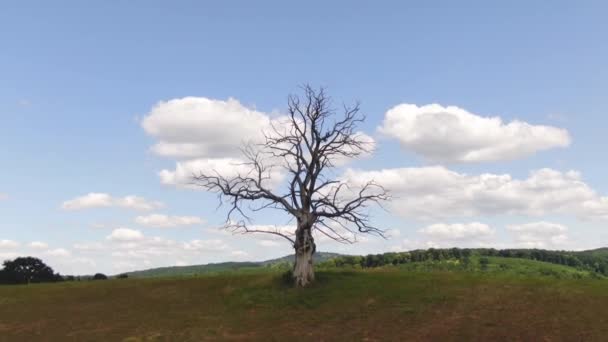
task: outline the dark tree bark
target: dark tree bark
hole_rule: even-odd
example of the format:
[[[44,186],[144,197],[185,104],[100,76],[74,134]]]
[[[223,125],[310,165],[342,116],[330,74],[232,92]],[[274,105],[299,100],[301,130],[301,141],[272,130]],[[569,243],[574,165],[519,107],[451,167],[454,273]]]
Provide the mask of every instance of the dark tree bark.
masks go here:
[[[337,116],[330,106],[330,101],[323,89],[317,91],[308,86],[304,86],[304,97],[290,96],[288,100],[288,116],[273,122],[265,133],[264,143],[246,145],[242,151],[250,171],[230,177],[216,173],[193,175],[194,183],[210,191],[218,193],[221,203],[229,202],[230,206],[225,227],[235,232],[272,234],[283,237],[291,243],[295,252],[295,261],[293,271],[294,281],[297,286],[306,286],[314,280],[313,258],[316,248],[313,236],[313,230],[341,243],[353,243],[357,233],[370,233],[383,236],[383,231],[370,224],[367,209],[370,204],[377,204],[389,198],[384,188],[373,181],[358,186],[327,175],[327,171],[343,160],[357,157],[372,150],[371,142],[361,133],[356,131],[357,125],[365,119],[359,112],[359,106],[344,107],[342,116]],[[253,229],[247,224],[251,221],[243,207],[243,203],[258,205],[247,209],[254,211],[270,208],[283,210],[297,222],[295,231],[291,232]],[[288,174],[285,194],[279,194],[268,185],[272,172],[279,166]]]

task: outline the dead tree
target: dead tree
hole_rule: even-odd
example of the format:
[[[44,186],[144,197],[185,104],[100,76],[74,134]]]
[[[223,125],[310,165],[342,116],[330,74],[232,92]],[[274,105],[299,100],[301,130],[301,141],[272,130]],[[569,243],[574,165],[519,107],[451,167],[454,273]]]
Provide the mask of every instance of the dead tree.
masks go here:
[[[388,199],[388,195],[384,188],[373,181],[368,181],[357,185],[337,177],[332,177],[329,171],[348,159],[357,157],[374,149],[368,137],[356,131],[357,125],[365,119],[359,112],[359,105],[344,107],[342,115],[337,115],[323,89],[317,90],[305,85],[302,98],[293,95],[288,98],[288,115],[284,118],[274,120],[266,132],[262,143],[250,143],[242,149],[248,171],[229,177],[215,172],[211,174],[201,173],[194,176],[194,183],[210,191],[218,193],[221,204],[225,203],[230,205],[225,226],[235,232],[273,234],[287,239],[295,250],[293,276],[297,286],[305,286],[314,280],[313,257],[316,247],[313,237],[313,230],[338,242],[353,243],[358,233],[370,233],[383,236],[383,230],[370,225],[368,206]],[[246,210],[257,211],[268,208],[279,209],[288,213],[297,223],[294,231],[256,229],[249,225],[251,221]],[[279,167],[288,179],[279,187],[269,185],[272,174],[276,174]]]

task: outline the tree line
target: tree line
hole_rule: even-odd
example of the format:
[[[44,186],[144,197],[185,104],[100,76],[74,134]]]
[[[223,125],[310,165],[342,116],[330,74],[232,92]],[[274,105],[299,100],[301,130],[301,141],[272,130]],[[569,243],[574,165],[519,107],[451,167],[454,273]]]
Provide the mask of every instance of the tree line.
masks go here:
[[[426,250],[416,250],[405,252],[394,252],[379,254],[371,254],[363,256],[341,256],[323,262],[318,266],[368,268],[428,261],[459,260],[468,263],[470,256],[517,258],[534,260],[573,267],[580,270],[588,271],[608,276],[608,253],[601,255],[588,252],[557,251],[538,249],[502,249],[498,250],[493,248],[465,249],[460,248],[438,249],[431,248]]]
[[[39,258],[29,256],[27,257],[19,257],[13,260],[7,260],[2,263],[3,267],[0,271],[0,284],[19,284],[42,283],[66,281],[95,280],[104,280],[109,278],[105,275],[99,272],[92,276],[84,276],[62,275],[54,271],[51,267],[47,265]],[[127,274],[122,274],[115,277],[118,278],[127,278]]]

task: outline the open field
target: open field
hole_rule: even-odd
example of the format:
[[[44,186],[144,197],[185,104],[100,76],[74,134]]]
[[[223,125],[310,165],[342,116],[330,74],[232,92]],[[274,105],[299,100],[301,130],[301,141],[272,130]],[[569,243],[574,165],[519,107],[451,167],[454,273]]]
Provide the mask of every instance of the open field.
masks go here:
[[[370,270],[339,270],[318,272],[318,282],[310,289],[296,289],[285,285],[279,273],[266,271],[242,274],[237,273],[209,276],[173,278],[123,279],[0,287],[0,340],[15,341],[45,340],[54,341],[188,341],[213,340],[327,340],[455,340],[460,341],[483,340],[569,341],[576,340],[605,341],[608,334],[608,281],[601,279],[559,279],[553,276],[533,276],[508,272],[471,272],[438,270],[432,271],[410,271],[398,268],[382,268]],[[529,266],[536,262],[522,261]],[[498,258],[491,263],[503,262]]]

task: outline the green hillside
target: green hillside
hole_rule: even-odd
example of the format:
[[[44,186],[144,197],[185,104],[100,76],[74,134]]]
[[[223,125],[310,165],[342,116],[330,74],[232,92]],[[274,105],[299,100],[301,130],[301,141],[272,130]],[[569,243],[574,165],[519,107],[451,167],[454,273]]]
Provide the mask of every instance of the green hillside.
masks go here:
[[[256,268],[260,266],[260,264],[255,262],[226,262],[222,263],[218,263],[201,265],[181,266],[163,267],[145,270],[129,272],[126,274],[130,277],[140,278],[153,277],[165,277],[186,276],[190,276],[208,274],[212,274],[240,270],[251,268]]]
[[[344,268],[317,272],[317,281],[311,288],[299,289],[286,285],[279,273],[269,268],[261,268],[249,273],[232,272],[210,276],[170,278],[121,279],[12,286],[0,286],[0,339],[4,341],[235,341],[321,341],[391,341],[414,340],[461,341],[604,341],[608,333],[608,281],[601,279],[564,277],[542,271],[551,270],[560,273],[579,272],[572,268],[530,260],[490,257],[487,263],[472,259],[469,271],[444,268],[452,261],[418,262],[407,265],[348,270]],[[413,269],[407,267],[426,264],[427,268]]]
[[[457,259],[452,259],[437,261],[432,260],[420,262],[416,262],[399,265],[397,267],[402,270],[412,272],[446,271],[480,273],[491,275],[508,277],[512,276],[525,278],[546,277],[561,279],[605,279],[605,277],[596,273],[567,266],[554,264],[540,261],[516,258],[474,256],[469,259],[467,263]],[[384,266],[389,268],[394,266]]]
[[[249,271],[253,271],[259,268],[288,268],[290,263],[293,263],[295,255],[289,255],[284,257],[258,262],[230,262],[185,266],[177,266],[156,268],[145,270],[129,272],[126,274],[130,277],[140,278],[153,277],[170,277],[183,276],[204,275],[235,271],[245,272]],[[314,263],[319,263],[324,262],[333,258],[341,256],[340,254],[323,252],[317,252],[313,257]]]
[[[520,270],[531,268],[535,270],[534,263],[527,263],[523,260],[538,262],[542,262],[544,272],[548,274],[559,274],[566,276],[570,274],[574,277],[608,277],[608,248],[584,251],[558,251],[535,249],[467,249],[451,248],[443,249],[416,250],[405,252],[395,252],[363,256],[343,255],[325,252],[319,252],[314,254],[314,261],[318,268],[324,269],[341,268],[371,268],[400,265],[404,269],[423,270],[437,268],[444,269],[473,270],[482,258],[496,261],[499,256],[502,261],[493,266],[485,267],[498,272],[505,272],[526,273]],[[216,274],[227,272],[256,272],[261,269],[270,270],[287,270],[293,262],[294,254],[283,257],[260,262],[230,262],[201,265],[165,267],[127,273],[131,277],[141,278],[150,277],[171,277]]]

